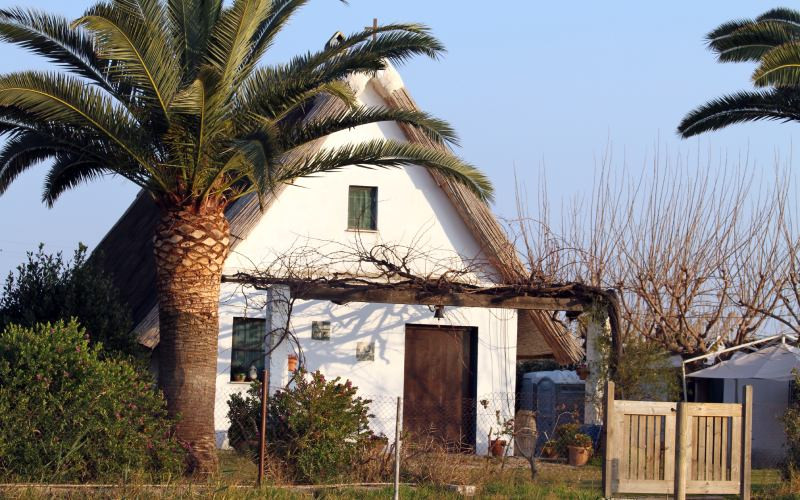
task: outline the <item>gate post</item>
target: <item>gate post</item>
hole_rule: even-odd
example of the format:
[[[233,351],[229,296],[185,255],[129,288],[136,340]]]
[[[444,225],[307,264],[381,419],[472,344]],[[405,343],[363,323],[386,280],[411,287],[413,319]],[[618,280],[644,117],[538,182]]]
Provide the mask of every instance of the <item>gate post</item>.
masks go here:
[[[746,385],[743,389],[742,412],[741,461],[742,459],[740,488],[740,496],[742,500],[750,500],[751,486],[751,446],[752,424],[752,407],[753,389],[752,385]]]
[[[687,410],[687,403],[683,402],[679,402],[677,406],[677,445],[675,451],[675,480],[674,491],[676,500],[685,500],[689,470],[689,465],[691,461],[691,444],[689,438],[691,430],[690,425],[690,417]]]
[[[612,485],[614,468],[612,450],[613,444],[616,442],[614,425],[615,419],[613,413],[614,409],[615,389],[615,385],[613,381],[609,380],[606,385],[605,396],[603,435],[604,458],[602,475],[604,495],[607,499],[612,497]]]

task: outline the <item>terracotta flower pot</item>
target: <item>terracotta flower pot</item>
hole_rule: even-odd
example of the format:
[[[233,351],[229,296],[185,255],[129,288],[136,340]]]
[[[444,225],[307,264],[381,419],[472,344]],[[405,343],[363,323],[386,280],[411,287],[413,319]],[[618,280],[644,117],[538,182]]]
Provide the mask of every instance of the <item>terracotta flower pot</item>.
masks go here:
[[[583,364],[576,367],[576,372],[580,379],[585,381],[588,377],[590,373],[589,367],[587,365]]]
[[[554,459],[558,457],[558,452],[555,446],[549,445],[545,445],[547,446],[543,446],[541,453],[543,458],[550,459]]]
[[[295,355],[289,355],[288,358],[288,371],[290,372],[294,372],[297,370],[298,360],[297,356]]]
[[[591,452],[590,448],[581,447],[573,446],[568,446],[569,464],[573,466],[582,466],[586,464],[591,456]]]
[[[501,457],[504,455],[505,449],[507,443],[506,440],[498,439],[491,440],[490,449],[492,456],[497,457]]]

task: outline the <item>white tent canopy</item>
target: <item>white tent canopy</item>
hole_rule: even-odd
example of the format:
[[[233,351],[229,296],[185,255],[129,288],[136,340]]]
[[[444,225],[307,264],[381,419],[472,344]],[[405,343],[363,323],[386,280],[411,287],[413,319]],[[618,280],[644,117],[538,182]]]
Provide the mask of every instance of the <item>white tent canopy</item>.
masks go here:
[[[738,356],[728,360],[690,374],[689,377],[727,379],[761,379],[779,381],[788,381],[794,378],[792,372],[794,368],[800,369],[800,349],[781,342],[774,345],[766,347],[754,352]]]

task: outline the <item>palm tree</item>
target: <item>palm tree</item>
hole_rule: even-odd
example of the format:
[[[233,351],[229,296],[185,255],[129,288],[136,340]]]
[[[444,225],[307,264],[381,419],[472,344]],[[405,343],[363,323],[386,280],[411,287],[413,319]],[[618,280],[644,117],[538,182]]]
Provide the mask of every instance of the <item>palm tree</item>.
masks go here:
[[[196,472],[213,471],[216,467],[213,415],[221,270],[229,249],[229,229],[224,209],[242,196],[265,196],[278,185],[303,176],[333,171],[351,165],[391,168],[415,163],[459,180],[484,200],[491,198],[491,186],[483,173],[443,150],[380,139],[302,154],[303,146],[336,132],[372,122],[395,121],[416,127],[440,144],[456,142],[455,133],[446,123],[422,112],[358,106],[345,78],[353,73],[377,71],[415,55],[438,56],[445,49],[423,24],[392,24],[352,34],[318,52],[300,55],[285,64],[266,66],[257,64],[291,16],[309,0],[235,0],[225,7],[222,0],[112,0],[94,5],[75,21],[33,10],[11,9],[0,11],[0,38],[48,58],[64,72],[23,72],[0,75],[0,131],[7,139],[0,153],[0,195],[21,172],[45,160],[51,160],[43,191],[43,201],[51,206],[64,191],[107,174],[122,175],[150,195],[161,212],[154,237],[160,322],[162,363],[159,380],[172,414],[179,414],[178,437],[190,445]],[[318,97],[341,101],[343,110],[320,119],[305,119],[307,110]]]
[[[778,8],[769,11],[753,20],[741,20],[724,23],[707,35],[709,48],[716,53],[719,62],[735,62],[752,61],[758,64],[752,76],[753,84],[763,90],[744,91],[720,97],[709,102],[688,113],[678,127],[678,133],[685,138],[712,130],[716,130],[736,123],[762,120],[787,121],[800,121],[800,12],[790,9]]]

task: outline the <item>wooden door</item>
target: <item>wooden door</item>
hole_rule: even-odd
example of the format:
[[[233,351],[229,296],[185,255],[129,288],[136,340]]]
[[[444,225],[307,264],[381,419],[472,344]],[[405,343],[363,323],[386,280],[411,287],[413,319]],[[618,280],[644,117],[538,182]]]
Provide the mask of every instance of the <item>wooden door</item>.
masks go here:
[[[405,337],[404,388],[404,429],[417,438],[432,437],[452,450],[474,449],[476,404],[475,398],[476,380],[476,352],[477,332],[475,328],[442,326],[407,325]]]

